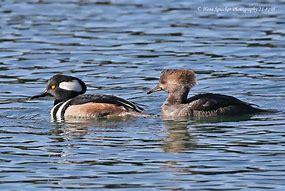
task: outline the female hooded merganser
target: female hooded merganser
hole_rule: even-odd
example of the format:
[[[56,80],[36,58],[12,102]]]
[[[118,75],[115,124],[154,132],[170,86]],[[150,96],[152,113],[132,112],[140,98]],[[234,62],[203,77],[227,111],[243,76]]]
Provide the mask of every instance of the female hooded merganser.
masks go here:
[[[162,116],[167,118],[186,117],[213,117],[235,115],[250,114],[254,114],[262,112],[265,112],[265,110],[259,109],[254,107],[250,104],[242,101],[234,97],[226,95],[216,94],[211,93],[199,94],[189,98],[187,96],[190,90],[196,83],[195,73],[191,70],[175,69],[168,69],[161,72],[159,83],[156,87],[149,91],[148,94],[159,91],[164,90],[168,93],[168,97],[166,101],[162,107]]]
[[[86,91],[87,88],[84,82],[79,79],[75,77],[58,74],[52,77],[48,82],[45,91],[39,95],[34,96],[30,98],[33,99],[48,96],[52,96],[55,98],[54,105],[50,113],[52,118],[56,120],[61,120],[70,117],[99,118],[103,117],[110,118],[108,117],[125,116],[138,116],[143,115],[143,109],[133,102],[125,100],[125,99],[110,95],[83,95]]]

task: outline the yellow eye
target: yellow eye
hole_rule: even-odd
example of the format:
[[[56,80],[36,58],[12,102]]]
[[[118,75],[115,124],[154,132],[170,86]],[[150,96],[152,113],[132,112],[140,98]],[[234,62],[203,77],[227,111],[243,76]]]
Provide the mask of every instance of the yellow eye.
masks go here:
[[[56,87],[55,85],[52,85],[51,88],[52,89],[54,90]]]

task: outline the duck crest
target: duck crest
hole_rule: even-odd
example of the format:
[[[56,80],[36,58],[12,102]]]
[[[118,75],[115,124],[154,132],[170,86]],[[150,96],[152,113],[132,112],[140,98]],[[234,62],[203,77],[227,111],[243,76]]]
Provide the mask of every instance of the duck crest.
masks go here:
[[[161,82],[165,82],[170,85],[179,85],[191,88],[192,87],[196,85],[196,78],[195,74],[192,70],[180,69],[181,70],[173,69],[166,69],[161,72],[160,80]]]

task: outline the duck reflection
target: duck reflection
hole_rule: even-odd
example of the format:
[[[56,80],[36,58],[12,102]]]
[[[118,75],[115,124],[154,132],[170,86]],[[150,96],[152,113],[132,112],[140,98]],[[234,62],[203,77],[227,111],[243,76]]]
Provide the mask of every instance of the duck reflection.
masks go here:
[[[53,122],[52,124],[53,128],[50,132],[51,134],[56,135],[60,135],[60,139],[64,140],[68,140],[72,139],[81,138],[88,134],[90,130],[90,129],[99,128],[102,130],[107,131],[113,129],[113,128],[118,129],[121,127],[126,126],[126,120],[118,119],[119,120],[113,119],[114,120],[99,119],[95,120],[89,119],[79,119],[73,118],[75,119],[70,119],[66,121],[60,122]]]
[[[189,119],[185,119],[181,118],[178,120],[179,119],[174,119],[172,118],[164,121],[163,124],[165,128],[167,131],[167,136],[164,141],[162,148],[165,152],[181,152],[194,149],[197,147],[197,143],[194,137],[189,133],[189,131],[190,121],[193,126],[195,126],[195,124],[211,124],[225,122],[237,122],[251,120],[254,115],[240,115],[242,116],[224,117],[213,117],[207,118],[199,117],[191,118],[191,122]]]
[[[176,153],[185,151],[195,149],[197,144],[195,138],[190,134],[188,130],[188,126],[189,122],[181,121],[164,121],[164,127],[167,131],[167,137],[166,137],[162,146],[163,151]]]
[[[90,147],[95,147],[102,144],[106,139],[105,135],[109,133],[119,132],[123,132],[125,127],[129,124],[129,121],[119,120],[88,120],[84,119],[80,120],[78,119],[70,121],[56,122],[52,122],[52,129],[48,132],[53,136],[50,136],[50,142],[52,146],[49,152],[53,155],[59,156],[58,163],[73,164],[73,163],[92,164],[97,163],[93,159],[93,155],[96,155],[96,153],[89,152]],[[79,158],[83,153],[87,158]],[[88,150],[86,153],[86,149]],[[113,138],[116,139],[116,137]]]

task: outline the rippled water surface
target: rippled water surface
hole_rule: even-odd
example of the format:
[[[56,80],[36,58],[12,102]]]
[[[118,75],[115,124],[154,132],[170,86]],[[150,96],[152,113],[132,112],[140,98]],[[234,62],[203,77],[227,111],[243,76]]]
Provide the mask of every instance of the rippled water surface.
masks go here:
[[[0,190],[52,190],[86,189],[137,190],[285,190],[285,122],[284,118],[285,82],[284,66],[285,55],[284,2],[274,1],[270,3],[253,4],[249,1],[221,1],[220,5],[212,1],[161,1],[145,0],[131,1],[55,0],[0,0],[0,118]],[[160,106],[167,96],[164,92],[147,96],[146,91],[157,83],[160,71],[166,68],[190,68],[196,71],[199,83],[190,93],[216,92],[235,96],[245,101],[258,104],[261,108],[276,109],[279,113],[255,116],[244,119],[194,120],[184,121],[164,121],[159,117]],[[156,114],[152,117],[117,121],[93,120],[55,123],[50,121],[49,111],[54,103],[48,98],[29,102],[26,97],[39,93],[44,89],[46,80],[56,73],[62,73],[79,77],[87,83],[89,93],[100,93],[117,95],[145,105],[146,112]],[[262,10],[254,13],[245,12],[214,12],[207,9],[218,7],[245,8],[255,6],[259,8],[265,6],[271,11]]]

